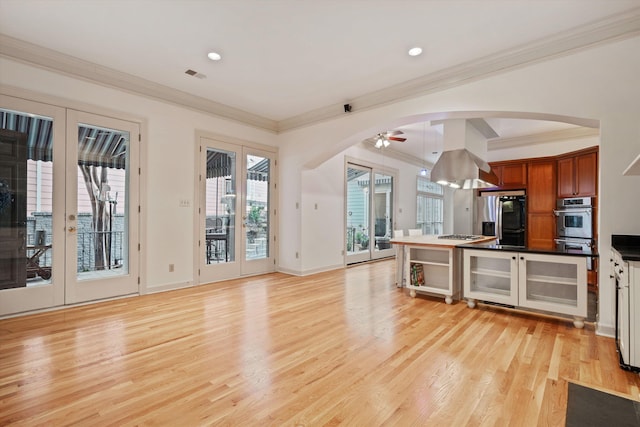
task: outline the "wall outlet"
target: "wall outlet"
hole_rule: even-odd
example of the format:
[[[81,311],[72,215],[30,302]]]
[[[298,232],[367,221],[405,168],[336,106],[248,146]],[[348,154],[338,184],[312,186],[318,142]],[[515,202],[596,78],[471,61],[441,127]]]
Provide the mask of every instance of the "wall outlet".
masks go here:
[[[179,203],[179,207],[187,208],[190,207],[190,200],[188,199],[180,199]]]
[[[169,272],[174,272],[174,264],[169,264]]]

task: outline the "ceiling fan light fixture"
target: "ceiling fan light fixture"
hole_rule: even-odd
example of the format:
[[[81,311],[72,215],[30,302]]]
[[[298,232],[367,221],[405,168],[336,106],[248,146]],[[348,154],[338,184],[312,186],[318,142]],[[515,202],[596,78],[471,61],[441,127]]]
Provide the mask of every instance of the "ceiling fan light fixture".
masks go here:
[[[383,140],[382,138],[378,138],[376,141],[375,146],[377,148],[381,148],[383,144]]]
[[[413,57],[418,56],[422,53],[422,48],[418,47],[414,47],[410,49],[409,48],[408,54]]]
[[[389,140],[387,139],[383,139],[383,144],[385,148],[389,146],[390,144]]]

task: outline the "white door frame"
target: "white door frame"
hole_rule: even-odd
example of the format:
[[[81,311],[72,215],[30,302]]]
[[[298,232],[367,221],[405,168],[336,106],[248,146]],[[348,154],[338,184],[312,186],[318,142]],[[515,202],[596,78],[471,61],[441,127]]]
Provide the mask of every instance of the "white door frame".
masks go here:
[[[196,131],[195,145],[194,182],[194,239],[193,254],[194,284],[199,285],[251,275],[262,274],[276,271],[278,249],[275,243],[278,229],[277,212],[278,201],[277,184],[277,147],[267,146],[213,133],[201,131]],[[236,166],[236,197],[235,236],[234,245],[235,251],[234,262],[206,264],[205,259],[206,242],[204,242],[206,209],[203,204],[206,200],[205,194],[206,186],[206,157],[207,147],[236,152],[237,157]],[[246,190],[246,153],[261,155],[272,159],[270,175],[270,238],[270,254],[268,258],[256,261],[244,261],[245,255],[245,234],[243,224],[243,213]]]
[[[139,178],[138,169],[140,137],[140,126],[136,123],[70,109],[67,112],[67,155],[66,216],[65,220],[66,242],[66,281],[65,302],[68,304],[115,297],[139,293]],[[78,127],[79,123],[129,132],[129,140],[127,166],[128,172],[127,176],[126,207],[128,213],[125,218],[125,230],[128,238],[123,268],[122,272],[113,269],[113,274],[102,274],[90,279],[79,279],[77,272],[77,232],[73,230],[77,227],[77,215],[78,171],[77,167]]]

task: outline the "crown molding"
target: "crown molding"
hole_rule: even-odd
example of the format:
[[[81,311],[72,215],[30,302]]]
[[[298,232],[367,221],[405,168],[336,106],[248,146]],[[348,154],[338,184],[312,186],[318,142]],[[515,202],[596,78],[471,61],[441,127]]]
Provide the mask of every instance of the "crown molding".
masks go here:
[[[568,55],[580,50],[615,41],[640,35],[640,7],[607,18],[520,46],[441,70],[437,72],[358,97],[350,99],[349,103],[352,107],[351,114],[399,101],[440,91],[495,75],[504,72],[549,59]],[[328,120],[345,114],[341,105],[333,105],[314,110],[280,121],[277,131],[281,132]]]
[[[167,87],[141,78],[4,35],[0,33],[0,56],[54,71],[77,78],[163,101],[228,119],[275,133],[279,133],[378,107],[435,92],[482,79],[504,72],[553,58],[568,55],[580,50],[615,41],[640,35],[640,6],[628,11],[523,45],[451,67],[424,76],[351,99],[352,112],[345,113],[343,103],[315,109],[279,122],[191,94]]]
[[[577,127],[573,128],[527,135],[517,137],[503,138],[496,138],[488,141],[487,146],[488,151],[524,146],[576,139],[580,138],[597,137],[600,133],[598,128]]]
[[[167,102],[214,115],[273,132],[277,131],[277,122],[257,115],[159,84],[125,73],[30,43],[0,33],[0,55],[8,58],[84,80],[151,98],[158,99]]]

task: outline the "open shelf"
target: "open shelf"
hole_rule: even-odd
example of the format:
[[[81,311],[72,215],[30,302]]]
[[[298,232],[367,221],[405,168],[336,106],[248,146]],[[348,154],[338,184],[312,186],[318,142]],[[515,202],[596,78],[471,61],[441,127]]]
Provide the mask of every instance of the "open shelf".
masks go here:
[[[411,258],[410,263],[417,263],[425,265],[432,265],[436,266],[449,267],[449,264],[447,263],[437,262],[418,260],[420,259],[412,259]]]

